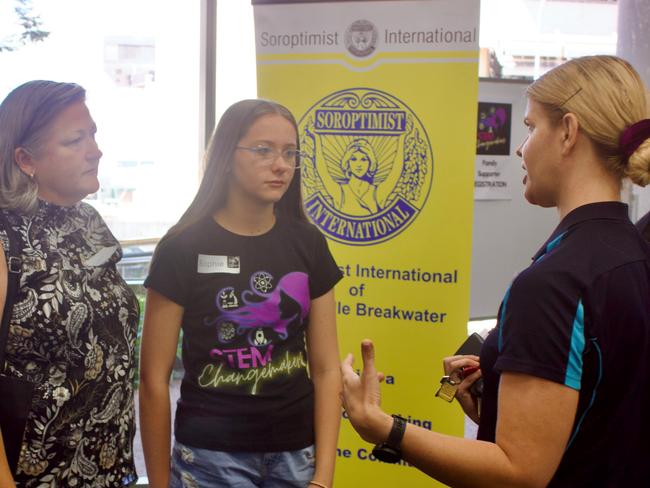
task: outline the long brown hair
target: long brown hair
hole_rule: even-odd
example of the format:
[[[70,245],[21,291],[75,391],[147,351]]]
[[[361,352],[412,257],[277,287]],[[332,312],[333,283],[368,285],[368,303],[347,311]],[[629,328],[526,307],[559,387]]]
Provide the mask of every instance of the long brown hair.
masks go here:
[[[197,193],[192,202],[176,224],[170,228],[161,241],[178,234],[202,219],[213,214],[225,205],[228,191],[229,176],[236,147],[252,125],[259,117],[270,114],[277,114],[287,119],[298,133],[296,120],[288,109],[276,102],[260,99],[247,99],[235,103],[225,111],[210,139],[205,158],[205,170]],[[283,218],[307,221],[302,204],[300,174],[299,169],[294,175],[287,191],[275,206],[276,216]]]

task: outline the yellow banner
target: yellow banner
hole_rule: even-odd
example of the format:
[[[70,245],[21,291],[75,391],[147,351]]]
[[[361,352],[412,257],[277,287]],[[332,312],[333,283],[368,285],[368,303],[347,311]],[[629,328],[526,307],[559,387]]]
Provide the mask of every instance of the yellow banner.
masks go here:
[[[330,240],[330,247],[346,277],[336,288],[338,328],[342,355],[352,351],[359,358],[359,342],[365,337],[375,340],[379,369],[386,374],[382,403],[386,412],[399,414],[422,428],[463,436],[463,417],[459,408],[434,397],[442,373],[441,358],[454,352],[465,338],[468,316],[478,75],[478,0],[392,1],[257,5],[255,9],[259,96],[279,101],[288,107],[298,118],[303,159],[301,172],[306,213]],[[406,463],[391,465],[377,462],[371,454],[372,447],[360,439],[344,416],[338,450],[336,487],[388,486],[427,487],[436,484]]]

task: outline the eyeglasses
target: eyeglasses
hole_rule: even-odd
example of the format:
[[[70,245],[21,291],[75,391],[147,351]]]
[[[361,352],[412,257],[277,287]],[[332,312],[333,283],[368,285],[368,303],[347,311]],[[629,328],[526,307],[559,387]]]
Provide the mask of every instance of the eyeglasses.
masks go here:
[[[253,156],[259,166],[270,166],[280,156],[285,164],[294,169],[300,169],[300,157],[306,155],[297,149],[290,148],[280,151],[269,146],[259,145],[260,146],[248,147],[237,146],[236,149],[245,150],[253,154]]]

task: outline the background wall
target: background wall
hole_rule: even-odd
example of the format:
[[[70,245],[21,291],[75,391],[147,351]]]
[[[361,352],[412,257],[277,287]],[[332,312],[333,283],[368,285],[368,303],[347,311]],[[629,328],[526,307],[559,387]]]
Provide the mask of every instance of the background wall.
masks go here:
[[[502,174],[507,178],[512,200],[478,200],[474,202],[473,242],[472,261],[470,319],[495,317],[502,298],[514,275],[530,264],[530,259],[541,246],[558,223],[556,209],[544,209],[531,205],[524,199],[522,180],[524,173],[521,167],[521,159],[514,153],[527,134],[523,121],[526,106],[525,89],[529,82],[497,81],[480,80],[479,85],[479,102],[495,102],[512,104],[512,116],[509,164],[514,166]]]
[[[617,54],[630,62],[640,74],[646,85],[648,92],[648,114],[650,118],[650,2],[646,0],[619,0]],[[631,219],[637,220],[650,210],[650,186],[643,188],[634,185],[631,196]]]

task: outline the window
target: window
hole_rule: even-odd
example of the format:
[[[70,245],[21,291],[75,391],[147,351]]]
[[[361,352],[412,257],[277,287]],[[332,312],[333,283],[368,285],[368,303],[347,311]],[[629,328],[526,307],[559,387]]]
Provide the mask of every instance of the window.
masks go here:
[[[254,24],[253,19],[253,9],[250,0],[218,0],[216,20],[217,25],[216,84],[216,93],[215,108],[217,121],[223,112],[233,103],[242,99],[257,97]]]
[[[87,89],[87,103],[98,127],[97,140],[104,154],[99,167],[100,190],[87,198],[88,203],[96,207],[124,248],[124,257],[119,266],[123,277],[134,287],[142,306],[144,294],[141,284],[147,272],[150,258],[157,239],[179,218],[196,191],[202,154],[199,122],[200,32],[200,2],[141,0],[69,0],[63,1],[37,0],[31,1],[32,13],[40,17],[42,30],[49,33],[42,41],[21,44],[18,37],[23,33],[13,9],[20,4],[17,0],[0,2],[0,45],[8,45],[16,50],[0,50],[0,99],[4,99],[11,89],[33,78],[75,82]],[[146,474],[139,436],[137,434],[134,449],[138,472],[142,477]]]
[[[97,138],[104,155],[101,161],[99,174],[101,190],[87,200],[98,209],[118,239],[127,240],[160,237],[178,218],[196,192],[202,149],[199,145],[199,2],[140,0],[136,2],[125,0],[68,0],[64,2],[34,0],[31,6],[42,22],[41,29],[50,33],[43,41],[30,43],[11,51],[0,52],[0,98],[4,98],[12,88],[32,79],[48,79],[80,83],[87,91],[87,103],[98,126]],[[4,1],[0,14],[1,32],[11,34],[0,38],[0,43],[13,33],[20,34],[12,8],[18,0]]]
[[[480,76],[498,78],[537,78],[550,69],[569,59],[584,55],[616,54],[618,6],[617,1],[595,0],[481,0],[480,41],[481,50],[480,67]]]

